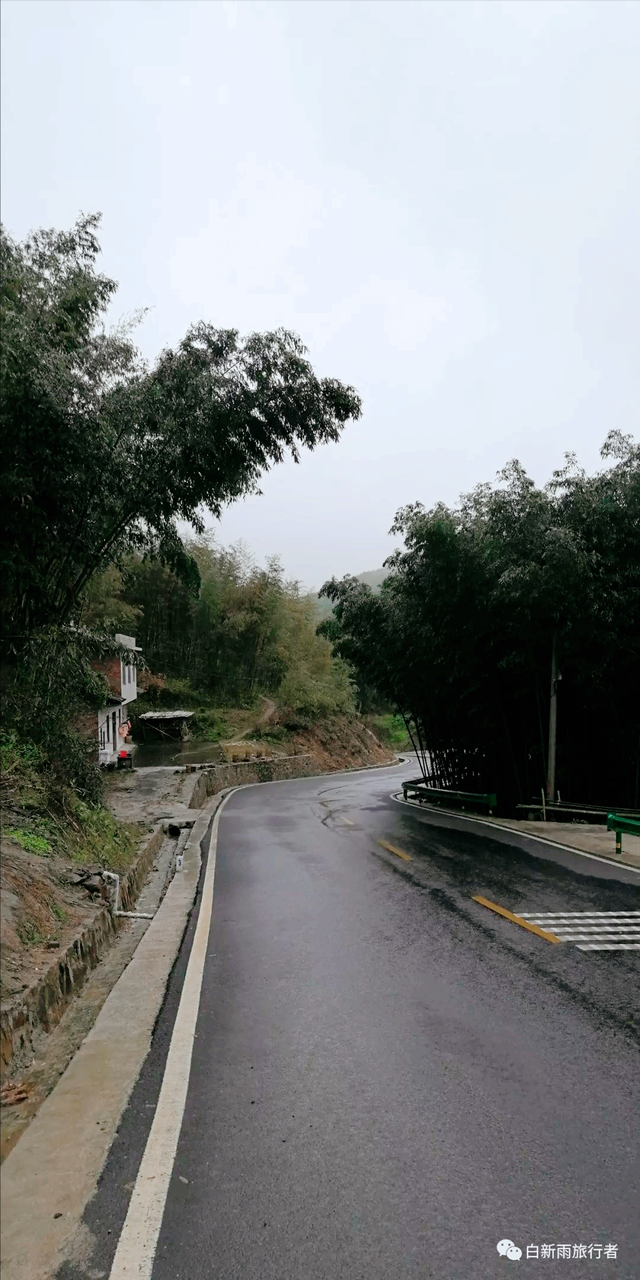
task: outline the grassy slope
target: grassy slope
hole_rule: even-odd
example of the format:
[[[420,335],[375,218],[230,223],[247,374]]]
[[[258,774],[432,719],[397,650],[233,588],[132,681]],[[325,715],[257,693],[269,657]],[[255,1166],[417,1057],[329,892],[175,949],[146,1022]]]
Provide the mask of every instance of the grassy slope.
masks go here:
[[[140,823],[120,823],[104,806],[85,803],[69,788],[56,781],[44,767],[36,749],[7,738],[2,746],[0,807],[2,855],[0,873],[2,904],[2,1001],[11,1000],[51,962],[57,948],[64,947],[93,916],[102,902],[93,903],[85,890],[70,883],[70,875],[80,866],[100,866],[123,873],[134,859],[142,833]]]

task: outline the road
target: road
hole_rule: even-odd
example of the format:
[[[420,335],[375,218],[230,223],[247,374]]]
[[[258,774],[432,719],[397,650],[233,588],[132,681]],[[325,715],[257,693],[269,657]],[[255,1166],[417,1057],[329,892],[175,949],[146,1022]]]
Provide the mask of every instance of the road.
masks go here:
[[[553,945],[472,901],[477,893],[518,913],[639,909],[640,878],[631,871],[569,853],[524,843],[409,809],[390,798],[404,773],[396,768],[247,788],[229,798],[219,820],[213,906],[184,1114],[177,1117],[179,1136],[171,1176],[152,1268],[140,1263],[140,1232],[122,1236],[117,1273],[155,1280],[351,1280],[477,1280],[509,1274],[638,1277],[640,1264],[637,1092],[640,952],[580,952],[574,944]],[[149,1055],[85,1222],[96,1242],[90,1265],[63,1268],[62,1278],[109,1275],[154,1115],[156,1129],[164,1123],[160,1091],[196,923],[188,930]],[[495,1248],[505,1238],[523,1251],[518,1263]]]

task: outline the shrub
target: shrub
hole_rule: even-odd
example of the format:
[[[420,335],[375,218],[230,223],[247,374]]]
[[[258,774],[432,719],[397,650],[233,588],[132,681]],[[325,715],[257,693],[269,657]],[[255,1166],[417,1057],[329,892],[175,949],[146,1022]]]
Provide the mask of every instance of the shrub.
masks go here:
[[[52,852],[52,847],[49,841],[28,831],[20,829],[9,828],[6,835],[28,852],[32,852],[40,854],[47,854]]]

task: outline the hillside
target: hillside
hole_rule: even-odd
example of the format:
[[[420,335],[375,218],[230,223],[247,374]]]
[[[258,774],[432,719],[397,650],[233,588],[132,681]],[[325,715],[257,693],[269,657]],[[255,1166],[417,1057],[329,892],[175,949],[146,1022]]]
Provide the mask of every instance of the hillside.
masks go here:
[[[378,569],[361,573],[354,576],[360,581],[371,587],[374,592],[379,591],[382,583],[388,575],[387,570],[382,567]],[[325,597],[318,596],[316,604],[319,622],[330,616],[332,609],[331,602]]]
[[[383,582],[388,575],[388,571],[383,566],[381,568],[356,575],[359,580],[371,587],[373,591],[379,590]]]

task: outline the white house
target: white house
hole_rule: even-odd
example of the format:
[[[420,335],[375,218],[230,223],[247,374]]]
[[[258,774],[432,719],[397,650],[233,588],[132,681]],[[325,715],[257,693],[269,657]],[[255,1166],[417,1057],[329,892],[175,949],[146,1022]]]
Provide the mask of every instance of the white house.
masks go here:
[[[94,664],[107,678],[110,691],[106,706],[98,712],[98,729],[99,761],[100,765],[113,766],[122,752],[132,753],[126,741],[130,736],[129,706],[137,699],[137,669],[135,665],[126,663],[118,655],[101,663]],[[140,653],[141,649],[135,644],[135,638],[121,634],[116,634],[115,639],[117,643],[133,652]]]

